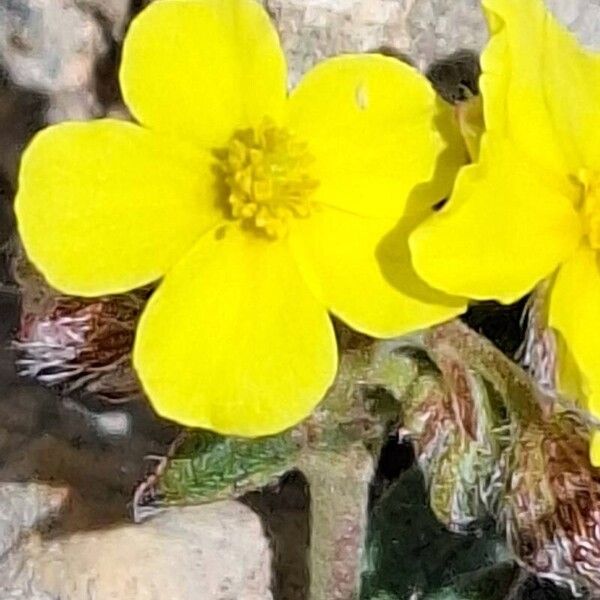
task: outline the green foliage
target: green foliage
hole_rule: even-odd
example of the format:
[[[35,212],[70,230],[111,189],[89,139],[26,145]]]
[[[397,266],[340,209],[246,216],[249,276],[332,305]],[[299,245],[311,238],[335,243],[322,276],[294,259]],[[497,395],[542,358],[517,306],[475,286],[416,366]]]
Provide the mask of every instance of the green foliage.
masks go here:
[[[373,600],[383,598],[391,600],[408,600],[412,596],[421,600],[501,600],[511,584],[514,570],[504,546],[492,527],[485,529],[482,536],[460,535],[449,532],[435,517],[428,505],[428,498],[423,477],[416,467],[402,475],[377,503],[371,516],[367,541],[366,566],[363,576],[361,600]],[[493,594],[484,595],[485,590],[494,590]]]
[[[293,467],[298,450],[298,446],[291,433],[255,439],[225,437],[206,431],[196,431],[189,434],[168,463],[159,480],[157,491],[166,503],[193,503],[206,502],[238,496],[249,490],[256,489],[275,481],[284,473]]]

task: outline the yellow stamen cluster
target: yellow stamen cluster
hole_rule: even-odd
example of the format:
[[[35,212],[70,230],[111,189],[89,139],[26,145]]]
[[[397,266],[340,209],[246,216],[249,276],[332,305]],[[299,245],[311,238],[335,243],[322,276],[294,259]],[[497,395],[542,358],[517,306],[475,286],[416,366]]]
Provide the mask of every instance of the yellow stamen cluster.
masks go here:
[[[242,220],[244,226],[271,239],[281,238],[287,232],[291,217],[308,217],[315,205],[309,197],[319,183],[310,177],[308,169],[312,159],[305,144],[296,139],[288,130],[276,126],[266,119],[261,126],[255,129],[244,129],[235,133],[221,161],[221,166],[228,189],[228,206],[232,219]]]

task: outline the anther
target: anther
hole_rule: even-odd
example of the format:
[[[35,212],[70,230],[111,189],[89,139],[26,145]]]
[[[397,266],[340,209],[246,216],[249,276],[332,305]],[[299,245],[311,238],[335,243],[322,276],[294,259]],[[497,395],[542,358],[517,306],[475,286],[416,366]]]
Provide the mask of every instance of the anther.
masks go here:
[[[310,176],[309,169],[312,159],[304,144],[298,141],[288,130],[276,126],[266,119],[261,126],[255,129],[240,130],[234,134],[220,162],[229,191],[228,202],[229,217],[241,221],[248,229],[272,239],[282,237],[287,231],[292,218],[305,218],[311,215],[314,204],[310,197],[318,185],[317,181]]]

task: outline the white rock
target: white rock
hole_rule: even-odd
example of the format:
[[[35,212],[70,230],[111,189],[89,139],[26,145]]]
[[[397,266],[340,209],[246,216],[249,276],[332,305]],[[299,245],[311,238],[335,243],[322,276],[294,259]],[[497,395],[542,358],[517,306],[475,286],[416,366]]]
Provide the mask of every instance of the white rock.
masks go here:
[[[7,2],[0,2],[0,56],[14,81],[19,85],[47,93],[54,93],[87,88],[93,79],[97,57],[108,49],[99,23],[90,15],[79,9],[72,0],[11,0]]]
[[[576,33],[582,43],[591,48],[596,50],[600,50],[600,0],[547,0],[549,6],[564,24]]]
[[[78,5],[91,12],[99,12],[106,21],[110,24],[112,36],[118,40],[122,39],[123,35],[128,23],[128,19],[131,9],[130,0],[78,0]]]
[[[9,549],[15,545],[23,534],[41,522],[57,515],[63,506],[68,496],[67,488],[53,487],[47,485],[31,483],[1,483],[0,488],[0,557],[4,556]]]
[[[289,63],[291,85],[295,84],[303,73],[322,58],[345,52],[369,51],[384,46],[392,47],[410,57],[420,69],[426,69],[431,62],[460,49],[482,50],[488,35],[479,0],[262,0],[277,22]],[[548,4],[565,24],[578,34],[583,43],[600,49],[600,0],[548,0]]]
[[[410,44],[407,28],[408,7],[403,0],[308,0],[262,0],[276,20],[281,34],[284,49],[288,58],[291,85],[296,84],[301,75],[317,62],[323,58],[346,52],[371,51],[384,45],[391,46],[401,50],[406,50]]]
[[[480,8],[481,4],[480,0],[404,0],[405,4],[410,4],[410,11],[407,18],[407,24],[409,44],[407,48],[401,49],[414,59],[418,67],[424,70],[435,60],[460,49],[481,50],[487,38],[487,28]]]
[[[0,600],[56,600],[38,588],[33,580],[33,566],[26,560],[19,543],[24,536],[35,527],[56,517],[65,505],[69,495],[68,489],[64,487],[52,487],[48,485],[33,483],[1,483],[0,488]]]
[[[270,550],[259,519],[251,510],[236,502],[223,502],[203,506],[168,509],[140,525],[128,525],[106,530],[79,532],[60,539],[44,540],[37,536],[31,539],[24,549],[27,565],[31,566],[33,587],[61,600],[105,600],[109,599],[164,600],[272,600],[270,589]]]

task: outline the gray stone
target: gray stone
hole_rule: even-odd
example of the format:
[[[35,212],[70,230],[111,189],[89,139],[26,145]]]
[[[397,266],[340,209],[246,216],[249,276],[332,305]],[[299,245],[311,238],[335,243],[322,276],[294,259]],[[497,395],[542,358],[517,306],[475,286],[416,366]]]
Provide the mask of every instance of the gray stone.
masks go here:
[[[23,534],[41,522],[57,516],[68,496],[67,488],[31,483],[1,483],[0,488],[0,557],[4,556],[18,541]]]
[[[113,40],[122,40],[130,16],[130,0],[7,0],[0,3],[0,62],[17,85],[49,95],[51,99],[47,120],[53,122],[71,119],[85,119],[100,115],[102,110],[96,92],[98,63],[108,54]]]
[[[408,20],[408,32],[409,46],[402,49],[415,60],[417,66],[423,70],[435,60],[461,49],[481,50],[487,38],[487,31],[481,10],[479,8],[480,0],[405,0],[406,4],[411,5]]]
[[[277,22],[288,59],[292,86],[316,62],[326,57],[345,52],[362,52],[384,47],[390,47],[407,56],[423,71],[433,61],[460,49],[482,50],[488,35],[479,0],[262,0]],[[548,0],[548,4],[568,27],[578,34],[582,42],[596,49],[600,49],[600,0]]]
[[[86,87],[92,79],[96,57],[107,49],[100,25],[93,17],[78,8],[73,1],[65,0],[46,0],[42,2],[30,0],[10,0],[0,3],[0,56],[15,83],[41,92],[54,93],[77,90]]]
[[[410,34],[407,27],[412,5],[402,0],[301,0],[264,0],[266,6],[277,22],[288,61],[291,84],[296,84],[301,75],[317,62],[324,58],[342,53],[372,51],[384,46],[393,47],[404,52],[410,49]]]
[[[69,495],[68,488],[34,483],[1,483],[0,488],[0,600],[22,599],[27,600],[54,600],[51,596],[40,590],[33,580],[33,566],[28,564],[20,547],[21,540],[36,527],[54,520],[65,506]]]
[[[323,58],[345,52],[372,51],[383,47],[392,48],[414,61],[419,68],[424,69],[434,60],[460,48],[481,49],[487,36],[482,14],[478,8],[478,0],[310,0],[266,0],[267,7],[277,21],[289,62],[291,83],[295,84],[303,72]]]
[[[117,40],[121,40],[127,27],[131,10],[130,0],[77,0],[77,5],[88,12],[92,14],[100,15],[101,17],[109,27],[113,38]]]
[[[592,49],[600,50],[600,0],[547,0],[550,7],[563,23],[576,33],[581,42]]]
[[[271,600],[270,550],[258,517],[250,510],[237,502],[221,502],[203,506],[168,509],[139,525],[126,525],[112,529],[80,532],[56,539],[45,540],[38,536],[33,536],[23,548],[25,569],[31,573],[30,583],[34,588],[61,600],[121,599],[156,600],[167,598],[188,600]]]

